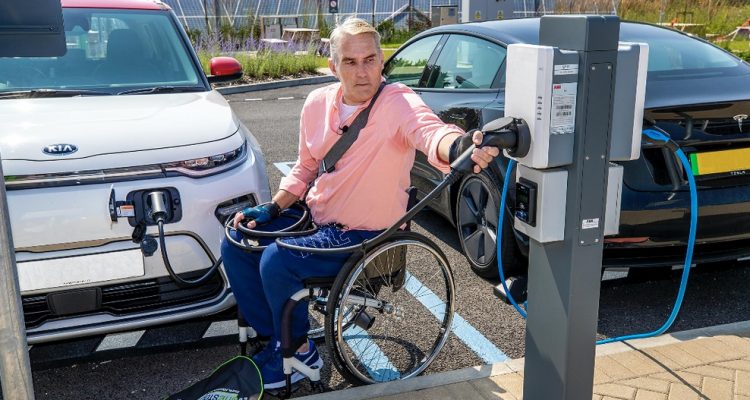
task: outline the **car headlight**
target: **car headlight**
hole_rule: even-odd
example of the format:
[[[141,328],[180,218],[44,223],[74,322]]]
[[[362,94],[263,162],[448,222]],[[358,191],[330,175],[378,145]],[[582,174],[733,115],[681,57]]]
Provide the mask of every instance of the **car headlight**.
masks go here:
[[[168,173],[177,173],[181,175],[185,175],[197,177],[213,174],[229,169],[243,162],[247,157],[247,143],[243,142],[241,146],[231,151],[221,154],[203,157],[180,161],[162,164],[162,168]]]

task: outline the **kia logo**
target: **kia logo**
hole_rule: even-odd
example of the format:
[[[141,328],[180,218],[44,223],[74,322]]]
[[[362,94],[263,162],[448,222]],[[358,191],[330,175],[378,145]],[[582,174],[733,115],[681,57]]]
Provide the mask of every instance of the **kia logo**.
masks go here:
[[[45,146],[42,150],[45,154],[57,156],[61,156],[68,155],[74,153],[78,150],[77,146],[72,144],[54,144]]]

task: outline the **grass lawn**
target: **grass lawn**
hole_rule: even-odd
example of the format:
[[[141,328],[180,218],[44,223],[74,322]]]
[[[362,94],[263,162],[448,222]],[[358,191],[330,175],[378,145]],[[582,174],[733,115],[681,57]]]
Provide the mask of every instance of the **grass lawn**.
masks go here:
[[[735,40],[730,42],[729,43],[729,49],[733,51],[740,51],[745,52],[750,51],[750,41],[744,40]]]

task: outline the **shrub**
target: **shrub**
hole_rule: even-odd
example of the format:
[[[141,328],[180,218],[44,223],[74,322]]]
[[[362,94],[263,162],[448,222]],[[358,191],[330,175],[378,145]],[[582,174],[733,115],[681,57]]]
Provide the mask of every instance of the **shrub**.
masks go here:
[[[288,46],[276,46],[260,49],[255,46],[252,50],[234,54],[235,58],[242,64],[244,76],[251,80],[276,79],[292,76],[298,76],[302,74],[315,73],[320,64],[321,57],[315,55],[316,46],[312,45],[302,48],[290,43]],[[198,51],[198,56],[205,73],[210,74],[210,58],[223,54],[222,52],[212,51],[209,47]],[[218,45],[219,49],[227,45]]]

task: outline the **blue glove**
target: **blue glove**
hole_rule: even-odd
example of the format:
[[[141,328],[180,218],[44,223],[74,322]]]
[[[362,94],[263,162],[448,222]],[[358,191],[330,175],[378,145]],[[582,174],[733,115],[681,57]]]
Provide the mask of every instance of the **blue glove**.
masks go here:
[[[249,207],[242,210],[243,215],[246,220],[254,220],[258,224],[264,224],[279,216],[280,212],[280,208],[277,204],[273,202],[269,202],[253,207]]]

